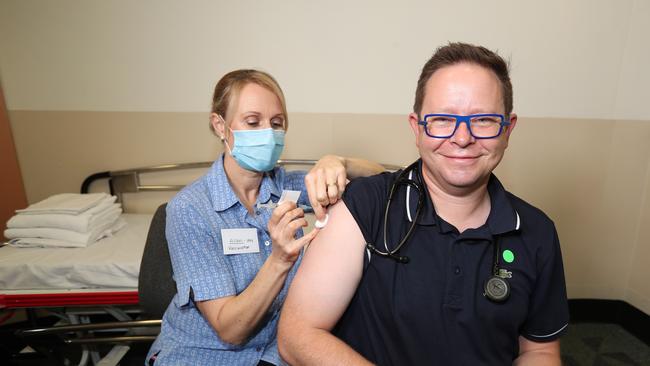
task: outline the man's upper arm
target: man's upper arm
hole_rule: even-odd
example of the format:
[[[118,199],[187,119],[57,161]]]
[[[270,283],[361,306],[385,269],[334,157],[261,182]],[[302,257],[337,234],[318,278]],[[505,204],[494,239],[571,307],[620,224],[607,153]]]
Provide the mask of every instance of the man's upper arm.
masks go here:
[[[557,339],[566,331],[569,321],[569,314],[562,258],[560,245],[556,230],[553,225],[544,240],[548,243],[539,252],[544,254],[537,258],[537,277],[535,287],[530,299],[527,317],[519,333],[530,341],[542,343]]]
[[[560,343],[559,339],[549,342],[537,342],[529,340],[522,336],[519,336],[519,346],[520,350],[519,357],[515,360],[514,365],[529,365],[552,366],[554,365],[561,366]]]
[[[344,203],[340,201],[329,209],[329,218],[327,224],[310,244],[290,288],[282,313],[281,328],[285,323],[287,331],[296,326],[303,326],[328,330],[333,328],[346,309],[355,292],[363,271],[363,256],[365,252],[365,241],[357,223]]]

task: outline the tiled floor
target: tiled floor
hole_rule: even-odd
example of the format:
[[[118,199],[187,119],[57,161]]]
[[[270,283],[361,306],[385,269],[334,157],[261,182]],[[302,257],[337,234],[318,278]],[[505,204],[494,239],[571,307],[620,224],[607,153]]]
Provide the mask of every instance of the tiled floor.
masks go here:
[[[562,357],[564,366],[612,366],[627,365],[650,366],[650,347],[636,338],[619,326],[614,324],[592,323],[570,324],[568,332],[562,339]],[[8,338],[11,334],[6,328],[0,334],[0,365],[53,365],[57,364],[41,357],[12,359],[2,359],[9,356],[9,348],[17,349],[10,346],[11,342]],[[147,344],[137,344],[129,351],[122,360],[121,365],[127,366],[136,365],[142,365],[148,348]],[[70,349],[64,352],[75,364],[78,359],[78,352]]]
[[[633,336],[620,326],[614,324],[594,323],[570,324],[568,332],[562,339],[562,357],[564,366],[608,366],[629,365],[650,366],[650,347]]]

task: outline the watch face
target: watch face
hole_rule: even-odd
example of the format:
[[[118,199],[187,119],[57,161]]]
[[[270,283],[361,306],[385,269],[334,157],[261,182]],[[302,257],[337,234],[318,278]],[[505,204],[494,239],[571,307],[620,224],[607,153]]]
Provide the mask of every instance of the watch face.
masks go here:
[[[509,295],[509,286],[506,280],[497,276],[494,276],[486,281],[484,291],[485,289],[485,294],[491,301],[501,302],[507,299]]]

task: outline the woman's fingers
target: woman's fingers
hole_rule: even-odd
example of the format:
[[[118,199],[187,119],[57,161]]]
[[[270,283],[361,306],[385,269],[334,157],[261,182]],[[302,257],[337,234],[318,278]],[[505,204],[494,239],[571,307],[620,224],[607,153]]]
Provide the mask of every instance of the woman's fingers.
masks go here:
[[[304,212],[302,208],[296,208],[296,207],[295,203],[291,202],[292,207],[294,207],[294,208],[286,212],[285,213],[278,223],[278,227],[283,228],[284,228],[291,222],[295,219],[299,217],[303,217],[304,216]]]
[[[316,229],[301,238],[295,239],[295,233],[300,228],[309,225],[304,217],[300,217],[295,219],[287,224],[283,229],[283,233],[280,238],[272,238],[273,242],[273,253],[284,261],[289,262],[295,262],[299,256],[302,248],[314,238],[318,230]]]
[[[319,168],[317,176],[317,184],[316,189],[318,202],[324,207],[329,205],[328,186],[328,178],[325,171]]]
[[[338,185],[335,183],[328,183],[327,185],[327,189],[328,205],[334,204],[338,200],[340,191]]]
[[[296,209],[296,204],[292,202],[284,202],[275,208],[272,213],[271,217],[267,225],[270,235],[273,241],[281,240],[285,226],[290,221],[288,215],[290,216],[290,212]]]
[[[307,189],[308,197],[311,206],[317,219],[322,219],[325,215],[326,211],[320,203],[318,199],[317,188],[317,180],[316,178],[317,174],[312,170],[305,178],[305,184]]]
[[[295,254],[297,260],[297,257],[302,249],[303,248],[313,240],[320,230],[315,228],[308,233],[306,234],[302,237],[293,241],[292,244],[291,252]]]
[[[309,199],[317,219],[320,220],[324,219],[326,211],[325,207],[335,203],[340,199],[345,189],[347,179],[344,162],[342,158],[333,155],[329,155],[320,159],[316,165],[306,176],[305,181],[308,192]]]
[[[272,227],[276,227],[288,211],[296,208],[296,204],[290,201],[287,201],[277,206],[273,211],[270,219],[267,225],[270,231]]]
[[[283,212],[285,212],[277,222],[277,216],[272,226],[270,221],[268,227],[272,239],[277,245],[282,246],[292,241],[295,237],[296,231],[301,227],[307,226],[308,224],[304,217],[304,212],[302,208],[296,208],[296,204],[292,202],[288,202],[280,205],[274,211],[272,216],[278,215]]]
[[[339,200],[341,198],[345,190],[346,186],[348,182],[347,177],[347,176],[344,171],[343,174],[339,174],[337,177],[338,195]]]

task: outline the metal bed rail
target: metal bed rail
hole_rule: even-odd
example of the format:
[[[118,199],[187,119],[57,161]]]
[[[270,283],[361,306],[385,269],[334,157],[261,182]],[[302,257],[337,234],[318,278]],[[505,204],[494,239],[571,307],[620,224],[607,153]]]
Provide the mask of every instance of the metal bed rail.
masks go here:
[[[60,325],[62,326],[37,328],[16,331],[16,334],[22,337],[25,336],[34,336],[56,334],[71,332],[81,332],[97,330],[103,330],[142,327],[159,326],[161,325],[161,320],[136,320],[132,321],[128,321],[108,322],[92,324]]]
[[[215,162],[211,161],[203,162],[168,164],[146,167],[124,170],[102,172],[93,174],[87,177],[82,184],[81,189],[81,193],[88,193],[91,184],[96,181],[102,179],[109,179],[110,194],[117,195],[119,201],[122,201],[122,193],[150,192],[169,191],[177,191],[183,188],[183,185],[150,185],[142,184],[140,178],[141,174],[178,170],[183,170],[208,168]],[[279,159],[277,165],[280,166],[310,166],[315,164],[318,160],[308,159]],[[402,166],[389,164],[381,164],[388,170],[398,170],[403,168]]]
[[[92,323],[89,316],[103,313],[92,308],[82,309],[63,314],[56,314],[61,320],[54,326],[39,327],[28,329],[17,329],[14,334],[40,354],[56,364],[70,364],[69,356],[57,348],[57,344],[75,345],[81,349],[78,365],[83,366],[90,364],[105,366],[115,366],[128,351],[134,343],[146,342],[150,343],[154,341],[160,329],[161,320],[133,320],[127,312],[117,307],[107,307],[103,309],[105,313],[113,316],[117,321]],[[111,345],[110,350],[106,353],[105,348],[100,353],[100,345]]]

